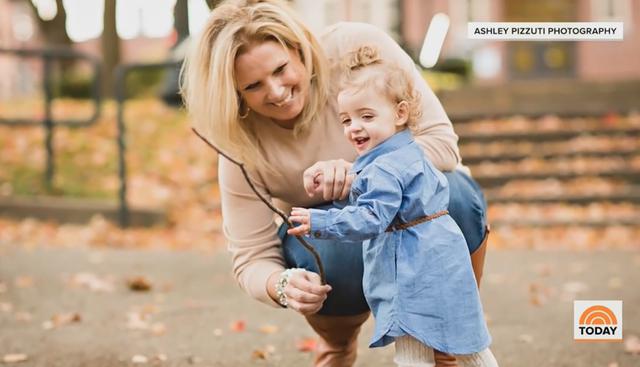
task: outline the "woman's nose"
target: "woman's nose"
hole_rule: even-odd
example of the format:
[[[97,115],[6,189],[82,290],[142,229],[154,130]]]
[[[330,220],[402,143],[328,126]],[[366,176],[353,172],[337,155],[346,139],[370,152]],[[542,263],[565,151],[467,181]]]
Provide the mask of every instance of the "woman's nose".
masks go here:
[[[275,82],[270,82],[268,86],[269,90],[268,97],[270,101],[274,101],[277,102],[281,100],[285,97],[285,93],[286,89],[282,84]]]

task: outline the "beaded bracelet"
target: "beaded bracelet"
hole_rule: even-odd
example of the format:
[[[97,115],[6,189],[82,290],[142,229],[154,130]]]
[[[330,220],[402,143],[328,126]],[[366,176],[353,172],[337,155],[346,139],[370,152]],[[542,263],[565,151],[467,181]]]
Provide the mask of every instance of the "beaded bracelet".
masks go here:
[[[279,304],[284,307],[288,307],[288,301],[284,290],[287,285],[289,281],[290,276],[294,273],[299,272],[305,272],[306,270],[302,268],[291,268],[283,271],[280,275],[279,279],[275,285],[275,289]]]

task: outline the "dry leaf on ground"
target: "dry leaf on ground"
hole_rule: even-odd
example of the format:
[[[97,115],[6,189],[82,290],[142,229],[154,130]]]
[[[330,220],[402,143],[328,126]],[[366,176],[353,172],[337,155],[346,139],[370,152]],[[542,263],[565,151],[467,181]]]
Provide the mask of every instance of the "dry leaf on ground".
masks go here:
[[[83,317],[78,313],[65,313],[63,314],[57,314],[52,317],[51,320],[45,321],[42,326],[46,330],[48,330],[62,326],[67,324],[81,322]]]
[[[140,291],[142,292],[151,290],[152,286],[151,282],[143,276],[138,276],[128,279],[128,281],[127,281],[129,289],[133,291]]]
[[[148,359],[146,356],[142,355],[134,355],[132,358],[132,363],[137,364],[144,364],[148,363]]]
[[[253,351],[251,357],[252,360],[266,360],[268,357],[268,352],[262,349],[257,349]]]
[[[261,333],[268,334],[273,334],[278,332],[279,330],[279,328],[275,325],[271,325],[267,324],[260,327],[259,330]]]
[[[34,282],[33,278],[28,276],[20,276],[15,278],[15,286],[19,288],[28,288],[33,286]]]
[[[78,273],[72,276],[69,283],[73,286],[77,286],[84,287],[92,291],[99,292],[114,292],[114,287],[113,280],[109,278],[102,279],[95,274],[86,272],[81,272],[83,273]]]
[[[301,339],[296,342],[296,347],[298,351],[303,352],[312,352],[316,350],[317,346],[317,341],[315,338],[311,337],[308,337]]]
[[[5,354],[3,358],[3,362],[8,364],[11,363],[15,363],[27,361],[28,357],[26,354]]]
[[[238,320],[231,323],[230,327],[229,327],[231,331],[238,332],[242,332],[246,330],[246,322],[242,320]]]

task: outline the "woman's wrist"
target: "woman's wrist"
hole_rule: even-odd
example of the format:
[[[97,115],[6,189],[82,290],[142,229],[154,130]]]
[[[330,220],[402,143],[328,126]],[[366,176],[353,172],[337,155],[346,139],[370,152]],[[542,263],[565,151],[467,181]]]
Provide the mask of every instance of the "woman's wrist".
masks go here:
[[[273,273],[268,277],[267,282],[267,292],[269,296],[275,303],[280,304],[279,302],[279,298],[276,292],[276,285],[280,278],[280,274],[283,272],[279,270]]]
[[[268,282],[268,292],[271,298],[283,307],[288,307],[288,302],[287,297],[284,291],[289,281],[289,279],[294,273],[303,272],[306,270],[302,268],[290,268],[283,271],[274,273],[269,277]]]

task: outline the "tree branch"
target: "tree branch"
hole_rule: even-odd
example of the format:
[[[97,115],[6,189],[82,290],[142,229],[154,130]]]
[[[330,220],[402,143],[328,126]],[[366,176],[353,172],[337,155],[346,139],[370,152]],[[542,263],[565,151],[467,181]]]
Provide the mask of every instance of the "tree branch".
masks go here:
[[[253,183],[243,163],[239,162],[223,152],[210,142],[206,138],[199,134],[195,128],[192,128],[192,131],[209,146],[221,155],[231,162],[239,166],[248,184],[261,201],[267,205],[271,210],[280,216],[290,229],[294,227],[288,216],[281,210],[276,207],[259,192]],[[302,236],[296,235],[296,239],[310,252],[314,259],[320,275],[322,284],[326,284],[326,279],[323,265],[318,253]]]

